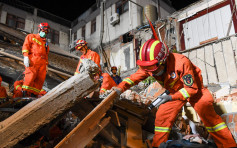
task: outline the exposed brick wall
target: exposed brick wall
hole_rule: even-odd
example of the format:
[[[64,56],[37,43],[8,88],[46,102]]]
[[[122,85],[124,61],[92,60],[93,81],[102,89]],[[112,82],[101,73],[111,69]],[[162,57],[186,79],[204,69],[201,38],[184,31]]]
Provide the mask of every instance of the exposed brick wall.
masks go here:
[[[237,141],[237,112],[232,112],[234,113],[229,113],[221,115],[221,116],[223,120],[227,125],[235,139],[236,143]]]

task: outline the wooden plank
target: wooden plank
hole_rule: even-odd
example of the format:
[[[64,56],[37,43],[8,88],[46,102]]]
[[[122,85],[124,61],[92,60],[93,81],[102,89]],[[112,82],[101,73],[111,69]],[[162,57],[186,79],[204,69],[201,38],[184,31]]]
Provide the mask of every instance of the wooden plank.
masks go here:
[[[207,76],[206,69],[205,61],[204,54],[204,48],[199,48],[201,49],[197,49],[197,66],[201,69],[202,73],[203,80],[203,84],[206,85],[208,84]]]
[[[211,38],[207,40],[200,42],[200,46],[201,45],[214,41],[218,39],[218,37],[214,37],[212,38]]]
[[[217,77],[217,75],[215,67],[213,52],[212,45],[209,45],[204,47],[205,51],[205,59],[207,72],[208,78],[208,83],[211,84],[209,83],[214,83],[216,84],[218,82]]]
[[[23,58],[18,57],[14,55],[10,54],[6,52],[5,53],[3,48],[0,48],[0,54],[1,54],[8,57],[12,58],[16,60],[23,61]],[[49,67],[48,70],[50,71],[64,76],[71,77],[72,75],[59,71]]]
[[[127,133],[127,146],[133,148],[144,148],[144,145],[142,139],[142,125],[134,120],[135,119],[130,117],[128,118]]]
[[[41,127],[48,123],[66,111],[73,106],[75,102],[82,99],[91,92],[97,88],[97,84],[94,83],[88,74],[87,73],[76,75],[65,81],[60,84],[56,87],[50,91],[44,96],[39,99],[35,100],[28,104],[9,118],[0,123],[0,147],[12,147],[20,141],[26,137],[33,133]]]
[[[237,80],[237,70],[235,61],[234,52],[232,48],[231,40],[227,40],[222,42],[222,46],[224,54],[225,62],[228,76],[228,80],[231,85],[235,85]]]
[[[221,83],[223,83],[228,82],[228,78],[227,74],[226,67],[223,54],[222,47],[222,43],[220,42],[218,43],[213,44],[214,56],[216,67],[218,77],[218,81]]]
[[[81,147],[85,147],[93,138],[98,133],[93,131],[95,130],[99,131],[96,128],[97,125],[104,116],[107,111],[112,107],[114,99],[116,98],[117,94],[114,90],[113,92],[98,105],[76,126],[62,141],[55,146],[55,148],[62,148]],[[90,136],[86,135],[89,134],[90,134]]]

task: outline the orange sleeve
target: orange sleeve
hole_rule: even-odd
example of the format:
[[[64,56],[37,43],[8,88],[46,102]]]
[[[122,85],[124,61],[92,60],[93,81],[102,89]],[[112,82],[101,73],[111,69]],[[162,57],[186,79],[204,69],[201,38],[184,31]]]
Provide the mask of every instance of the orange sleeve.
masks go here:
[[[15,81],[14,86],[15,90],[17,90],[21,91],[22,90],[23,80],[18,80],[20,81]]]
[[[4,87],[0,87],[0,100],[2,98],[6,98],[7,96],[6,89]]]
[[[95,62],[99,67],[100,68],[101,68],[100,63],[100,58],[99,53],[98,55],[95,51],[91,56],[91,60]]]
[[[149,75],[148,73],[140,69],[138,69],[137,72],[124,79],[123,80],[117,87],[121,88],[123,91],[123,92],[133,86],[136,85],[141,81],[145,80]]]
[[[22,50],[23,56],[28,56],[31,49],[31,43],[32,45],[31,40],[31,34],[30,34],[26,36],[24,43],[22,47]]]
[[[103,73],[102,75],[103,77],[103,81],[100,88],[100,92],[106,92],[106,91],[111,89],[112,87],[116,86],[116,84],[109,74],[107,73]]]
[[[183,83],[183,88],[180,89],[180,90],[173,94],[171,94],[173,100],[177,100],[177,99],[181,100],[185,100],[193,96],[198,92],[198,88],[197,81],[195,79],[194,70],[193,70],[194,68],[190,60],[186,59],[180,71],[182,71],[180,75],[180,78]]]

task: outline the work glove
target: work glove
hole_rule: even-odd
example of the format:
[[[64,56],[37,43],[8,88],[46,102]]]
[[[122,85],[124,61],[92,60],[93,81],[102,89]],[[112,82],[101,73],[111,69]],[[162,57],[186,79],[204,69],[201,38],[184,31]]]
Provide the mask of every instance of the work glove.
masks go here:
[[[122,93],[122,89],[118,87],[112,87],[111,90],[116,92],[118,97],[120,97],[120,96]]]
[[[29,67],[30,63],[29,57],[28,56],[24,56],[24,63],[25,67]]]
[[[159,96],[159,98],[163,99],[160,101],[158,106],[157,107],[158,109],[160,105],[172,100],[172,99],[171,95],[166,95],[162,96]]]

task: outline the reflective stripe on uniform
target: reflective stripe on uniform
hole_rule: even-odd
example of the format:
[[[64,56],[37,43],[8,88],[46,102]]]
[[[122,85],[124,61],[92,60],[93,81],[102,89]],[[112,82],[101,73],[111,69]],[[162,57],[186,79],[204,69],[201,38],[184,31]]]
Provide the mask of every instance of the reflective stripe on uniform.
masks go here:
[[[221,122],[223,123],[220,123],[212,127],[206,127],[207,131],[210,132],[216,132],[221,130],[227,127],[228,126],[224,123],[226,122]]]
[[[29,50],[25,50],[27,49],[23,50],[22,49],[22,53],[29,52]]]
[[[150,60],[154,60],[154,50],[157,44],[161,42],[157,40],[158,41],[153,42],[150,49]]]
[[[104,92],[108,91],[106,89],[102,88],[100,89],[103,90]]]
[[[17,88],[23,86],[21,85],[17,85],[16,88],[17,91]]]
[[[183,96],[185,99],[189,98],[190,96],[186,89],[184,88],[180,89],[179,91]]]
[[[159,127],[155,126],[155,132],[168,132],[168,134],[171,130],[171,128],[167,127]]]
[[[126,78],[122,81],[124,81],[130,84],[130,85],[134,85],[134,83],[131,79],[127,78]]]
[[[42,45],[42,43],[35,38],[31,39],[40,45]]]
[[[73,74],[76,75],[80,73],[76,72]]]
[[[41,91],[37,89],[32,87],[23,85],[22,88],[34,91],[38,93]]]
[[[142,50],[145,43],[141,46],[139,54],[140,60],[142,60]]]

